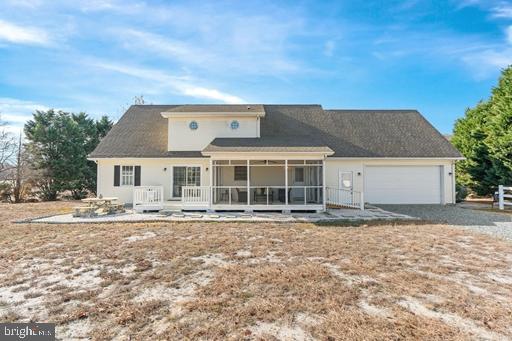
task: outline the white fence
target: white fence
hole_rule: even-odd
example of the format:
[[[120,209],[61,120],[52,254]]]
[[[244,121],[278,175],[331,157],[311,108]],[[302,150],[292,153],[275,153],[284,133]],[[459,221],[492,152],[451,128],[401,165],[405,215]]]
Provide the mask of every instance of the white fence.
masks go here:
[[[498,192],[497,191],[498,197],[499,209],[503,211],[506,205],[511,206],[512,206],[512,187],[504,187],[503,185],[499,185]]]
[[[326,200],[326,204],[336,206],[342,207],[353,208],[364,210],[364,202],[363,193],[357,191],[349,190],[327,187],[326,189],[327,195]]]
[[[135,187],[133,192],[134,196],[133,203],[133,208],[140,211],[143,210],[158,210],[163,209],[163,186],[141,186],[139,187]]]
[[[207,186],[182,186],[182,206],[209,206],[210,202],[210,193],[211,189]]]

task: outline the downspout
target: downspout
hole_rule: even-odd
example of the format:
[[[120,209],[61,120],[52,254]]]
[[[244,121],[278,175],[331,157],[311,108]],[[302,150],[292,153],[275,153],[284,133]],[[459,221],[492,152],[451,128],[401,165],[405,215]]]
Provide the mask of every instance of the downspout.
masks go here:
[[[325,162],[326,157],[325,155],[322,161],[322,181],[323,187],[322,189],[323,209],[324,213],[326,210],[326,184],[325,173],[326,175]]]
[[[456,160],[452,161],[452,198],[452,204],[456,204],[456,181],[455,166]]]

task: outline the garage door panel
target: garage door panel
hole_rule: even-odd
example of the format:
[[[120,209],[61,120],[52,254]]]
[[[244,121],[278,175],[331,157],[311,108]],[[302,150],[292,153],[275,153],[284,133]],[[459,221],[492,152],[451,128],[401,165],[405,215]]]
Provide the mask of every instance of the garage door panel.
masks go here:
[[[399,166],[369,166],[365,168],[365,201],[378,204],[425,204],[440,203],[441,199],[441,191],[440,166],[409,166],[405,167]]]

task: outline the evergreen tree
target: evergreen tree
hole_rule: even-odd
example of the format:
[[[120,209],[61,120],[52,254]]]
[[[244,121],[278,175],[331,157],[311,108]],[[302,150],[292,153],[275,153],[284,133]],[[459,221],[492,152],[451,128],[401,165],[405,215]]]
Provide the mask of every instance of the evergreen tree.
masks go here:
[[[512,185],[512,66],[503,71],[497,86],[493,90],[489,100],[480,102],[476,107],[466,111],[465,116],[456,122],[452,142],[466,158],[467,160],[458,162],[457,167],[459,184],[465,185],[478,195],[485,195],[492,194],[499,184]]]
[[[96,121],[84,113],[74,114],[60,111],[56,113],[53,109],[46,111],[38,111],[33,115],[33,119],[27,122],[25,126],[25,132],[27,140],[27,149],[30,154],[30,166],[38,172],[38,186],[41,191],[41,197],[46,200],[56,200],[58,194],[64,191],[71,191],[73,197],[77,199],[84,197],[88,191],[95,191],[96,183],[96,167],[94,163],[87,160],[87,155],[94,150],[100,140],[113,124],[105,117]]]

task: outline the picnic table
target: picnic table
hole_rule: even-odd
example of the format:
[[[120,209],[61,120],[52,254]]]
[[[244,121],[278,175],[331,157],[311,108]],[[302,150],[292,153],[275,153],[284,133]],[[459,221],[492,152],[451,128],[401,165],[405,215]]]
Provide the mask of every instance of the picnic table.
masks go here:
[[[99,214],[109,214],[120,213],[124,212],[124,204],[115,202],[119,199],[116,197],[98,197],[96,198],[88,198],[82,199],[82,202],[87,205],[83,206],[75,207],[75,217],[89,217],[96,216]]]

